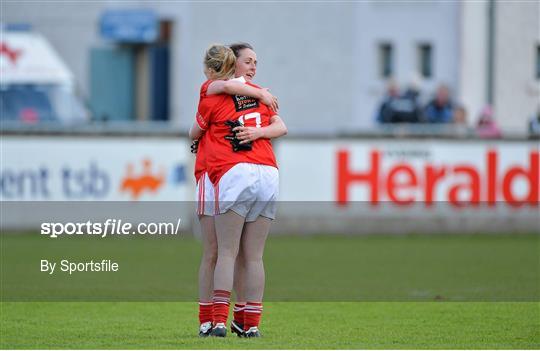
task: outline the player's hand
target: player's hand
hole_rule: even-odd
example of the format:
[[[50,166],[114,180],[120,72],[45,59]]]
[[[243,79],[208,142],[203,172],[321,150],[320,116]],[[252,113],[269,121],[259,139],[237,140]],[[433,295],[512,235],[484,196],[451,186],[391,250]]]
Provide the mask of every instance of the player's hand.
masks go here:
[[[258,139],[263,137],[263,133],[262,128],[250,127],[244,127],[240,126],[242,127],[235,127],[232,132],[236,132],[236,137],[239,141],[240,139],[240,144],[243,144],[254,141]]]
[[[273,96],[269,91],[269,89],[265,88],[263,88],[261,92],[261,97],[260,101],[269,107],[272,111],[277,113],[279,109],[278,101],[277,97]]]

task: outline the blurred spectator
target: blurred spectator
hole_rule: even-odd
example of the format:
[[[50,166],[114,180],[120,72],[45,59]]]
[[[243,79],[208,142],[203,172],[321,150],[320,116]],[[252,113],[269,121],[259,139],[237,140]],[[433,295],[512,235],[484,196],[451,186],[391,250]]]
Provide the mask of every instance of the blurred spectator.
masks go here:
[[[460,137],[464,137],[469,135],[469,130],[467,120],[467,111],[463,105],[457,105],[454,110],[452,122],[453,122],[455,135]]]
[[[449,123],[453,121],[453,105],[450,99],[450,95],[449,88],[445,85],[440,85],[437,89],[436,95],[434,99],[428,103],[424,110],[424,115],[426,122],[431,123]]]
[[[484,138],[497,138],[501,137],[501,132],[497,125],[493,116],[493,111],[490,105],[486,105],[483,109],[480,115],[476,128],[476,132],[479,137]]]
[[[539,106],[536,115],[534,115],[530,118],[529,123],[528,130],[529,128],[529,134],[533,136],[540,136],[540,104]]]
[[[387,88],[386,93],[382,102],[379,108],[377,116],[377,121],[380,123],[390,123],[392,116],[392,110],[391,105],[394,100],[398,99],[399,95],[399,88],[395,80],[390,79],[387,84]]]
[[[381,104],[377,118],[378,122],[383,123],[414,123],[419,122],[420,114],[420,110],[418,100],[419,93],[417,85],[413,84],[410,85],[403,95],[400,95],[398,86],[395,81],[391,80],[388,85],[386,96]]]
[[[452,122],[456,125],[461,125],[466,126],[467,124],[467,113],[465,107],[461,105],[458,105],[454,110]]]
[[[420,78],[414,73],[410,81],[407,89],[403,95],[403,100],[407,102],[403,105],[408,108],[403,111],[402,118],[403,122],[407,122],[416,123],[421,122],[421,117],[422,113],[419,100],[420,98]]]

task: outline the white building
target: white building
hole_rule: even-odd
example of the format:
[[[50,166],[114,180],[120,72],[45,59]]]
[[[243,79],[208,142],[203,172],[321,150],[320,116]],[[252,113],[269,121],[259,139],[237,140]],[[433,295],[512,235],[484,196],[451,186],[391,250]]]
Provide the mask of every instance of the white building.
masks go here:
[[[2,3],[1,21],[5,23],[21,22],[30,23],[47,37],[64,58],[77,77],[81,91],[88,94],[89,80],[89,49],[105,43],[98,35],[98,21],[104,10],[119,8],[152,8],[164,19],[172,21],[171,90],[170,104],[171,118],[186,131],[191,123],[197,103],[199,86],[204,79],[201,62],[204,50],[211,43],[249,42],[255,47],[260,61],[256,82],[271,89],[280,99],[281,113],[292,133],[356,131],[373,125],[377,106],[384,92],[386,75],[393,75],[403,87],[415,76],[420,76],[424,102],[429,98],[438,84],[445,83],[451,87],[456,101],[465,104],[469,112],[469,124],[474,123],[478,112],[488,99],[491,88],[496,117],[500,125],[507,130],[525,131],[527,119],[538,109],[540,78],[540,27],[540,2],[456,2],[452,1],[410,2],[264,2],[258,3],[228,2],[161,2],[129,1],[77,2],[18,2]],[[489,13],[490,4],[494,6],[493,49],[493,71],[490,77]]]

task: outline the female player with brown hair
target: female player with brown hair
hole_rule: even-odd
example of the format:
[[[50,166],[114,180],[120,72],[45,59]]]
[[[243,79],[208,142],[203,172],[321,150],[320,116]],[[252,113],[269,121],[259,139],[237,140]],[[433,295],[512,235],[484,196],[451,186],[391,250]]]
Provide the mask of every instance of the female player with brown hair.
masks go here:
[[[199,319],[200,323],[199,336],[208,336],[212,328],[213,307],[212,296],[213,276],[217,253],[217,245],[214,221],[214,210],[213,205],[214,201],[213,186],[206,172],[206,138],[204,134],[195,136],[191,134],[193,130],[189,134],[198,141],[196,145],[197,153],[195,169],[195,175],[197,182],[197,213],[200,219],[203,242],[203,255],[199,271]],[[212,101],[204,98],[221,93],[249,96],[253,97],[270,106],[273,110],[277,110],[277,100],[267,91],[246,85],[239,81],[229,80],[235,70],[236,58],[231,50],[222,45],[211,45],[206,53],[204,61],[205,73],[208,79],[201,87],[199,109]],[[235,281],[237,285],[236,290],[238,299],[243,300],[241,284],[241,272]],[[243,305],[240,303],[235,306],[235,316],[237,320],[243,319]],[[267,129],[276,129],[275,123],[273,127],[263,128],[263,132],[278,136],[276,132],[268,131]],[[236,333],[243,332],[242,331],[241,322],[236,325]],[[240,263],[237,267],[239,272],[243,271]],[[277,127],[283,129],[284,125]]]
[[[277,197],[279,180],[276,161],[269,138],[286,134],[286,128],[278,115],[267,107],[245,96],[214,95],[206,97],[210,103],[205,104],[201,101],[196,121],[193,126],[190,135],[197,138],[205,132],[213,152],[208,154],[206,162],[209,177],[214,185],[215,195],[215,222],[218,250],[218,255],[214,276],[213,315],[214,326],[211,335],[218,336],[225,336],[227,319],[237,255],[242,245],[245,272],[243,273],[244,291],[247,302],[243,323],[244,335],[250,337],[261,336],[258,329],[262,308],[262,297],[264,289],[264,271],[262,256],[271,221],[275,216],[275,202]],[[236,75],[243,74],[249,82],[255,75],[257,62],[256,54],[252,49],[245,47],[239,51],[236,67]]]

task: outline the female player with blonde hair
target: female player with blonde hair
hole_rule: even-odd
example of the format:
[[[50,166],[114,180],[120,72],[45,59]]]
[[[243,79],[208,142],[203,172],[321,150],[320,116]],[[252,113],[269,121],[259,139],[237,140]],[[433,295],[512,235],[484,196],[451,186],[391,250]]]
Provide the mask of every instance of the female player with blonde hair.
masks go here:
[[[243,324],[244,335],[250,337],[260,337],[258,328],[262,311],[262,297],[264,289],[264,271],[262,256],[271,221],[275,216],[275,202],[277,197],[279,177],[270,139],[286,134],[286,128],[276,112],[261,104],[257,100],[241,96],[213,95],[201,100],[196,120],[190,132],[191,138],[197,138],[204,134],[213,151],[207,155],[206,165],[209,177],[214,185],[215,197],[215,225],[218,249],[218,254],[214,276],[213,313],[213,328],[211,335],[222,337],[226,335],[226,325],[237,256],[242,246],[244,272],[243,279],[246,302]],[[255,75],[257,62],[256,54],[247,43],[239,50],[236,65],[236,75],[243,75],[250,86],[260,89],[249,82]]]
[[[208,336],[212,329],[213,307],[212,297],[214,269],[217,257],[217,245],[214,218],[214,189],[206,171],[206,142],[207,136],[203,134],[194,136],[191,130],[190,134],[197,142],[195,146],[197,153],[195,169],[195,175],[197,183],[197,211],[201,225],[203,244],[203,254],[199,271],[199,319],[200,323],[199,336]],[[209,47],[205,54],[204,61],[204,72],[208,79],[201,87],[200,94],[199,110],[204,109],[204,105],[212,104],[212,99],[206,99],[215,94],[227,94],[253,97],[270,106],[272,110],[277,111],[277,99],[265,89],[259,89],[245,84],[240,80],[231,79],[235,71],[236,58],[232,50],[222,45],[217,44]],[[235,306],[235,320],[242,320],[233,324],[233,332],[242,333],[243,315],[243,298],[241,281],[243,273],[242,258],[237,266],[238,273],[235,279],[235,287],[238,302]],[[278,121],[271,126],[262,128],[260,137],[277,137],[285,127],[282,122]]]

